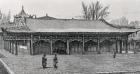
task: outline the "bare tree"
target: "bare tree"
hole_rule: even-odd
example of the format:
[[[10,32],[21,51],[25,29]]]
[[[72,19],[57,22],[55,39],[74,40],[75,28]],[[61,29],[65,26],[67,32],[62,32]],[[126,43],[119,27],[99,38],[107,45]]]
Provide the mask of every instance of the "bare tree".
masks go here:
[[[5,14],[0,11],[0,25],[9,23],[11,18],[11,12],[9,11],[8,15]]]
[[[109,6],[103,7],[98,0],[97,2],[93,3],[93,2],[90,4],[88,5],[84,5],[86,4],[82,2],[83,13],[84,19],[89,20],[96,20],[103,19],[108,16],[109,12],[108,13]]]
[[[10,22],[11,16],[11,14],[10,9],[7,16],[7,21]]]
[[[110,21],[110,23],[116,25],[117,26],[124,27],[128,27],[135,28],[139,27],[140,22],[138,21],[130,21],[125,17],[120,17],[122,18],[115,19]]]
[[[139,27],[140,21],[132,21],[128,24],[131,26]]]
[[[117,19],[111,20],[111,22],[110,23],[121,26],[128,26],[129,24],[129,22],[127,18],[126,17],[122,17]]]
[[[0,21],[2,18],[2,14],[0,9]]]
[[[88,14],[89,16],[88,11],[88,7],[82,2],[83,11],[83,15],[85,16],[82,16],[86,19],[88,19],[89,18]]]

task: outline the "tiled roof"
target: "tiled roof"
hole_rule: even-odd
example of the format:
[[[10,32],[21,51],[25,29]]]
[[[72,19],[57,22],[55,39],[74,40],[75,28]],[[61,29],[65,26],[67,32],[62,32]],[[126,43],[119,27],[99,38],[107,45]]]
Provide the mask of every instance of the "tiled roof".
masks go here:
[[[49,16],[46,14],[46,16],[39,17],[36,19],[48,20],[56,19],[56,18]]]
[[[82,20],[68,19],[63,19],[49,20],[45,20],[31,19],[27,19],[26,22],[27,25],[32,28],[35,27],[33,28],[38,28],[45,29],[43,28],[48,29],[65,29],[76,28],[91,29],[117,29],[101,21],[94,21]]]
[[[28,19],[30,18],[26,19],[26,24],[21,26],[18,26],[18,24],[14,26],[8,28],[8,31],[15,32],[124,32],[122,33],[127,32],[132,33],[136,31],[138,31],[134,29],[122,28],[124,29],[118,28],[115,26],[106,22],[107,21],[101,20],[96,21],[84,20],[68,19],[57,19],[49,20],[33,19]]]
[[[120,29],[112,25],[107,23],[107,22],[99,20],[97,21],[83,20],[67,19],[63,19],[47,20],[32,19],[28,19],[26,20],[26,24],[30,29],[31,31],[36,32],[133,32],[136,30],[124,29]]]
[[[29,27],[28,27],[25,25],[17,25],[14,23],[7,23],[5,24],[1,24],[0,27],[1,28],[3,28],[7,30],[8,31],[21,32],[29,32],[30,31]],[[2,30],[0,28],[0,32],[2,32]]]

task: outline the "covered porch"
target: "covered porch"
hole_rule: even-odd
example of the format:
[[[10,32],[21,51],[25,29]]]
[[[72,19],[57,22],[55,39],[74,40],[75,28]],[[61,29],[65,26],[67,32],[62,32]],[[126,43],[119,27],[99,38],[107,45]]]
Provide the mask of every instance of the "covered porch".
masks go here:
[[[128,51],[128,46],[129,48],[128,41],[128,37],[130,33],[124,33],[114,32],[116,33],[108,32],[99,32],[101,33],[95,32],[92,33],[88,32],[67,32],[69,33],[65,32],[61,33],[62,32],[52,33],[47,33],[41,32],[43,33],[38,32],[24,33],[13,32],[9,32],[3,37],[4,39],[4,49],[5,49],[12,53],[16,55],[36,55],[45,53],[49,55],[56,53],[59,54],[71,55],[74,54],[93,54],[110,53],[116,52],[118,53],[122,53],[122,51],[125,51],[126,54]]]

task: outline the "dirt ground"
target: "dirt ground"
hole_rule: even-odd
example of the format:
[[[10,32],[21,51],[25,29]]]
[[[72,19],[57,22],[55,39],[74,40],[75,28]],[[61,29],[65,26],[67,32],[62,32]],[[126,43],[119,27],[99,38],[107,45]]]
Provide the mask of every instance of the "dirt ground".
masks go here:
[[[107,74],[111,73],[118,74],[134,74],[133,72],[138,72],[136,74],[139,74],[140,68],[140,54],[117,54],[116,58],[114,60],[113,55],[114,54],[102,54],[84,55],[58,55],[58,68],[56,71],[53,67],[53,59],[54,55],[48,55],[46,56],[48,60],[47,63],[48,63],[47,67],[49,68],[44,69],[42,68],[41,63],[42,55],[37,55],[33,56],[29,55],[23,56],[16,56],[9,53],[3,50],[0,50],[0,52],[6,56],[6,58],[2,58],[2,59],[10,68],[11,69],[16,73],[14,74],[98,74]],[[124,73],[119,73],[122,72]]]

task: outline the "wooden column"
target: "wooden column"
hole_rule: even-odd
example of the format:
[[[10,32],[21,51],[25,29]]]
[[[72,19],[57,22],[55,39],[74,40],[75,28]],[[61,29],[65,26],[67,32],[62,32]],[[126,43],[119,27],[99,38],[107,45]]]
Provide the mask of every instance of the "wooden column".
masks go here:
[[[131,42],[129,42],[128,45],[128,50],[131,50],[130,45],[131,47]]]
[[[120,40],[120,53],[122,53],[122,40]]]
[[[7,41],[7,49],[9,52],[9,41]]]
[[[136,41],[134,41],[134,47],[133,45],[135,51],[136,49]]]
[[[118,40],[116,38],[116,53],[118,53]]]
[[[13,42],[11,40],[11,51],[10,51],[12,54],[13,50]]]
[[[10,51],[10,41],[8,41],[8,51]]]
[[[5,39],[5,50],[9,51],[7,49],[7,41]]]
[[[4,42],[4,48],[6,51],[6,39]]]
[[[15,55],[18,55],[18,42],[16,40],[15,45]]]
[[[10,45],[10,49],[9,52],[11,53],[12,48],[11,44],[11,40],[9,44]]]
[[[12,54],[14,54],[14,49],[15,49],[13,40],[12,43]]]
[[[125,40],[123,40],[122,43],[122,51],[126,50],[125,49]]]
[[[8,52],[8,43],[6,39],[6,49]]]
[[[28,54],[32,54],[30,52],[30,48],[31,47],[30,43],[31,45],[30,40],[27,40],[27,46]]]
[[[33,35],[31,33],[30,45],[30,54],[33,55],[34,54],[33,47]]]
[[[127,54],[128,52],[128,39],[126,39],[126,48],[125,49]]]
[[[6,50],[8,51],[7,39],[6,42]]]
[[[6,42],[6,49],[8,52],[8,39]]]
[[[82,49],[82,54],[85,54],[85,48],[84,50],[85,45],[84,42],[85,44],[84,36],[83,34],[82,41],[82,46],[83,44]]]
[[[97,38],[97,44],[98,42],[97,48],[98,52],[96,53],[101,54],[100,49],[100,40],[101,39]]]
[[[50,45],[51,49],[50,53],[52,56],[53,52],[53,47],[52,36],[50,38]]]
[[[8,51],[10,51],[10,41],[8,41]]]
[[[9,52],[9,41],[7,41],[7,49]]]
[[[11,53],[15,54],[15,41],[13,41],[13,52]]]
[[[70,55],[69,44],[69,40],[67,38],[67,54]]]
[[[15,54],[15,50],[16,44],[15,46],[16,41],[14,41],[14,47],[13,54]]]
[[[10,41],[8,41],[8,50],[10,53]]]
[[[136,41],[133,41],[133,48],[134,54],[138,53],[136,51]]]
[[[5,39],[4,42],[4,48],[6,51],[5,47],[6,43],[5,45]]]
[[[9,50],[8,39],[7,41],[7,45],[6,43],[7,47],[8,52]]]

